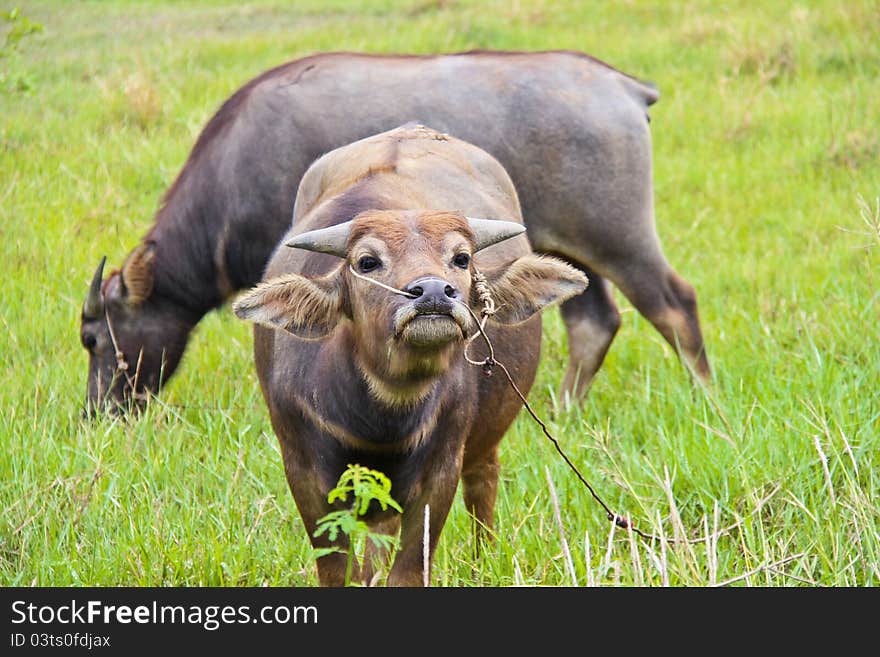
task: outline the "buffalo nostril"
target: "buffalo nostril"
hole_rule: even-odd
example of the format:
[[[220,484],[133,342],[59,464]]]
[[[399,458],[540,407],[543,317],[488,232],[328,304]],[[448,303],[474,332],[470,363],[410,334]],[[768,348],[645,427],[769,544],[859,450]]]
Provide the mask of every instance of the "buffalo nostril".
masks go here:
[[[438,301],[445,298],[452,299],[458,299],[459,293],[455,287],[447,281],[436,277],[424,277],[414,281],[404,289],[412,298],[422,298],[422,302],[426,300],[431,299]]]

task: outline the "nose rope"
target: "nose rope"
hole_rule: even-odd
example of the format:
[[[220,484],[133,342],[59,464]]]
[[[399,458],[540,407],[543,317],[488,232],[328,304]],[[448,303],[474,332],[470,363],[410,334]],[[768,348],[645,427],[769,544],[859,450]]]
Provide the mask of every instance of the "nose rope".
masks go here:
[[[138,392],[137,388],[139,379],[143,353],[143,348],[139,353],[135,369],[134,377],[130,376],[128,372],[130,365],[119,345],[113,323],[111,320],[107,304],[102,291],[101,299],[104,309],[104,316],[113,349],[116,362],[116,366],[110,383],[111,387],[120,375],[124,377],[131,389],[131,398],[137,400],[146,400],[149,396],[148,392]]]
[[[613,511],[579,470],[564,451],[558,441],[550,432],[547,426],[534,411],[525,396],[516,384],[507,367],[495,359],[493,345],[484,329],[489,315],[495,312],[495,305],[485,279],[480,273],[482,280],[477,282],[475,275],[475,288],[485,307],[481,310],[482,320],[478,321],[476,316],[470,308],[465,306],[479,327],[479,331],[471,339],[481,336],[489,352],[488,356],[481,361],[474,361],[467,356],[467,347],[465,351],[465,358],[469,364],[482,367],[485,376],[491,376],[495,367],[500,367],[506,378],[508,383],[519,398],[527,411],[553,445],[558,453],[580,481],[587,489],[593,498],[605,511],[609,521],[619,528],[631,531],[646,540],[657,540],[654,536],[643,532],[636,528],[629,519]]]
[[[476,338],[481,334],[485,337],[484,330],[489,317],[496,313],[496,306],[484,274],[474,267],[473,279],[475,291],[483,305],[481,312],[482,319],[478,321],[469,307],[468,311],[477,323],[479,330],[467,340],[464,351],[464,358],[469,364],[483,367],[485,372],[489,373],[496,362],[493,347],[490,341],[485,340],[490,353],[485,360],[479,361],[474,360],[469,357],[469,349]]]
[[[145,392],[138,392],[137,388],[141,365],[142,351],[139,355],[136,365],[134,378],[127,374],[130,366],[125,356],[124,352],[120,349],[113,324],[110,317],[106,302],[104,304],[104,314],[116,361],[116,368],[113,375],[113,380],[121,374],[125,379],[131,389],[131,398],[137,400],[144,400],[148,398],[149,394]]]
[[[417,298],[417,295],[388,285],[358,273],[354,269],[350,264],[349,267],[349,271],[356,277],[393,293],[412,298]]]
[[[497,311],[485,275],[474,267],[472,279],[474,283],[475,291],[483,305],[481,312],[482,320],[478,320],[471,309],[464,304],[468,311],[477,323],[480,329],[466,341],[464,353],[465,360],[472,365],[476,365],[491,368],[491,364],[495,364],[494,353],[491,343],[488,343],[490,354],[487,360],[481,361],[472,360],[469,356],[469,349],[473,342],[482,332],[489,317]],[[388,285],[359,273],[349,264],[348,270],[351,274],[360,279],[393,293],[410,298],[419,298],[415,294]]]
[[[487,342],[490,353],[487,359],[476,361],[469,357],[469,349],[476,338],[482,333],[488,319],[492,315],[496,313],[496,306],[484,274],[474,267],[472,278],[476,294],[483,305],[481,312],[482,319],[478,320],[469,307],[467,309],[480,328],[466,342],[464,353],[465,360],[472,365],[481,366],[488,369],[496,362],[494,358],[494,351],[491,344]],[[349,272],[357,278],[393,293],[410,298],[418,298],[415,294],[388,285],[359,273],[349,264]]]
[[[128,370],[129,366],[124,354],[119,347],[113,326],[105,303],[104,313],[113,348],[114,348],[116,361],[116,372],[125,372]]]
[[[484,274],[474,267],[473,279],[476,292],[480,300],[484,305],[481,312],[484,318],[482,323],[485,324],[486,318],[496,313],[496,306]]]

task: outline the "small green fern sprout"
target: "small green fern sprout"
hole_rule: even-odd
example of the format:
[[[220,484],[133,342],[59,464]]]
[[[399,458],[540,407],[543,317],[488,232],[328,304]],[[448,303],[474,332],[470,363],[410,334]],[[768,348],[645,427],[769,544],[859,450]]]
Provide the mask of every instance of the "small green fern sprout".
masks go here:
[[[350,585],[353,565],[356,554],[356,545],[368,539],[378,548],[389,550],[395,546],[395,537],[370,531],[369,526],[360,518],[367,513],[371,502],[376,501],[384,511],[390,508],[402,513],[402,507],[390,496],[391,480],[381,472],[356,464],[349,464],[338,480],[337,485],[328,493],[328,502],[332,504],[336,501],[347,502],[351,493],[353,499],[350,508],[329,513],[318,520],[314,536],[318,537],[326,533],[329,540],[334,543],[341,533],[349,537],[345,582],[346,586]],[[316,558],[337,552],[346,553],[338,548],[321,548],[315,550]],[[358,564],[362,564],[362,558],[358,557]]]

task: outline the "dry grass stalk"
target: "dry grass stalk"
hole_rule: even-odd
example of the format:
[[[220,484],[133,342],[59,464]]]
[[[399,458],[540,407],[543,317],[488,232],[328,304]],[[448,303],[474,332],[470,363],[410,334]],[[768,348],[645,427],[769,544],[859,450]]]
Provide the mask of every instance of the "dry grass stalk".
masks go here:
[[[591,546],[589,531],[585,531],[585,537],[584,541],[585,547],[585,560],[586,582],[586,587],[596,587],[597,585],[591,564],[592,563]]]
[[[619,581],[619,568],[617,562],[612,560],[614,544],[614,539],[616,524],[612,522],[613,523],[609,523],[609,532],[607,542],[606,551],[602,566],[602,575],[606,574],[611,571],[614,571],[614,576],[613,580],[615,584]]]
[[[699,579],[698,568],[697,566],[698,562],[691,546],[691,541],[688,540],[687,533],[676,504],[672,490],[671,478],[669,474],[668,467],[664,465],[664,476],[663,487],[667,496],[674,533],[673,542],[677,545],[683,545],[685,560],[695,579]]]
[[[798,559],[802,558],[806,554],[802,552],[769,564],[764,564],[747,572],[735,577],[714,585],[716,587],[723,587],[741,581],[746,580],[755,575],[767,570],[775,571],[781,566]],[[782,575],[789,576],[783,572]]]
[[[822,448],[818,433],[814,437],[814,446],[819,455],[829,492],[832,505],[836,505],[836,497],[831,478],[830,470],[828,466],[828,458]]]
[[[564,532],[557,496],[550,473],[549,468],[545,467],[545,472],[551,496],[554,512],[555,519],[558,527],[563,551],[573,586],[578,586],[577,580],[569,547]]]
[[[258,501],[257,515],[248,532],[245,539],[245,546],[249,545],[253,536],[263,517],[269,512],[264,509],[266,505],[274,496],[270,494]]]
[[[430,522],[430,508],[428,504],[426,504],[424,510],[424,520],[423,524],[424,528],[423,539],[423,586],[428,587],[430,583],[430,552],[429,548],[430,534],[429,524]]]
[[[628,544],[629,543],[632,565],[635,578],[635,586],[645,586],[641,560],[639,553],[639,548],[637,536],[632,530],[632,525],[627,531]]]

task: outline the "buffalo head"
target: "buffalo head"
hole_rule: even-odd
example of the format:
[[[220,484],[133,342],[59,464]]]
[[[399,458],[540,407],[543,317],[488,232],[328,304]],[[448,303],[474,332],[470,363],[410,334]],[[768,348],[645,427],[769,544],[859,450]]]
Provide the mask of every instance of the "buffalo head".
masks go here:
[[[121,271],[115,271],[103,280],[104,257],[94,273],[82,310],[80,339],[89,356],[89,368],[85,411],[90,415],[106,406],[115,411],[141,407],[149,394],[157,392],[165,379],[170,376],[180,361],[193,323],[181,318],[179,309],[153,295],[153,268],[154,252],[151,243],[143,243],[129,256]]]
[[[524,232],[522,224],[504,221],[469,219],[457,213],[437,212],[368,211],[343,224],[302,234],[286,244],[292,247],[328,253],[345,259],[337,269],[322,277],[310,279],[293,273],[266,282],[240,297],[234,306],[236,316],[273,328],[281,328],[304,340],[322,339],[344,323],[350,333],[355,360],[376,396],[391,404],[405,403],[419,397],[429,383],[449,366],[452,357],[476,328],[465,304],[476,305],[472,287],[473,255],[481,249]],[[524,322],[547,305],[581,292],[587,285],[584,275],[561,261],[551,258],[527,255],[484,273],[499,309],[493,320],[508,324]]]

